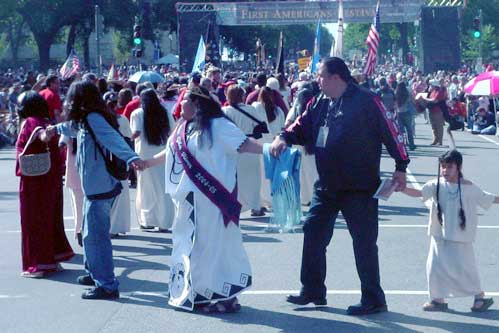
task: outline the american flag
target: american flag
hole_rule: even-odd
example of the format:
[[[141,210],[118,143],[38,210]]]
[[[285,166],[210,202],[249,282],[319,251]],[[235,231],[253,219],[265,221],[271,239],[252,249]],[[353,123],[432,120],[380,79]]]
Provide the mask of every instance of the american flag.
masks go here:
[[[62,79],[65,80],[69,78],[73,75],[77,73],[80,68],[80,63],[78,58],[75,52],[71,50],[71,52],[67,59],[63,65],[60,70],[60,74]]]
[[[379,12],[379,8],[380,4],[379,0],[377,1],[376,11],[374,21],[370,28],[366,41],[367,46],[368,48],[368,52],[367,56],[366,65],[364,69],[364,73],[368,76],[373,74],[376,66],[377,56],[377,51],[379,44],[380,39],[379,36],[380,17]]]

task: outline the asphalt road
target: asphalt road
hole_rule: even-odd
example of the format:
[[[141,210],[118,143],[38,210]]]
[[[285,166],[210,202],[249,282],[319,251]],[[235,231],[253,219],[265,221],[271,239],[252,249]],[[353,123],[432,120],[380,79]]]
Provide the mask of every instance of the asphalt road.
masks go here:
[[[132,219],[132,233],[113,241],[116,273],[120,282],[121,298],[117,301],[84,301],[79,297],[84,288],[75,282],[76,277],[83,273],[81,249],[73,239],[71,211],[69,203],[65,203],[65,210],[67,234],[77,255],[71,262],[63,264],[65,271],[40,280],[21,278],[20,230],[18,208],[18,180],[14,175],[14,150],[0,150],[0,332],[217,332],[333,332],[340,333],[369,332],[451,332],[456,333],[499,332],[499,222],[499,204],[480,214],[480,227],[475,245],[483,288],[497,299],[490,311],[480,314],[470,313],[471,298],[448,300],[451,310],[445,313],[425,313],[420,308],[427,299],[425,269],[429,241],[425,231],[429,212],[420,201],[396,193],[389,201],[380,203],[380,216],[379,248],[382,284],[387,294],[389,313],[354,318],[346,315],[345,308],[359,301],[359,283],[355,268],[350,237],[341,218],[337,223],[335,233],[328,249],[328,307],[320,310],[309,307],[298,308],[285,302],[285,295],[300,289],[299,276],[303,235],[299,232],[292,234],[270,234],[263,231],[266,219],[249,219],[246,213],[241,223],[245,243],[252,265],[254,283],[252,289],[239,297],[243,307],[240,313],[227,315],[203,315],[174,310],[167,305],[167,287],[171,235],[138,231],[136,221]],[[496,175],[499,163],[499,139],[493,136],[481,137],[458,131],[455,135],[458,148],[464,153],[464,175],[489,192],[499,193],[499,179]],[[421,184],[437,175],[437,158],[447,147],[430,147],[431,137],[429,125],[418,119],[416,144],[419,148],[411,154],[410,179]],[[394,168],[394,161],[384,155],[382,162],[383,177],[388,177]],[[446,135],[444,144],[450,144]]]

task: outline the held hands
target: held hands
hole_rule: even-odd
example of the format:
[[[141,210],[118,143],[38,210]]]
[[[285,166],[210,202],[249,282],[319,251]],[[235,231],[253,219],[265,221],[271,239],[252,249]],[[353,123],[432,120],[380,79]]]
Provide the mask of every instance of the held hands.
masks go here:
[[[395,189],[396,192],[404,191],[406,188],[406,174],[405,172],[395,171],[392,177],[392,182],[397,184],[397,186]]]
[[[277,136],[272,143],[270,147],[270,153],[277,159],[282,152],[287,148],[287,144],[284,139],[283,139],[279,136]]]
[[[142,160],[143,159],[138,159],[131,162],[130,165],[134,170],[142,171],[148,168],[147,162]]]

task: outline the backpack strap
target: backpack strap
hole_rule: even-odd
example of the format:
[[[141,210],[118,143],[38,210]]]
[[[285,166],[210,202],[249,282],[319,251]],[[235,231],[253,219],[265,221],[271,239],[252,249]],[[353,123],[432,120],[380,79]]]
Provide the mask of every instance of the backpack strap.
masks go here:
[[[264,122],[261,121],[257,119],[244,110],[238,106],[234,104],[235,105],[230,105],[242,113],[246,116],[254,121],[259,125]]]
[[[98,142],[96,137],[91,127],[88,122],[87,118],[88,114],[83,118],[83,122],[85,127],[90,134],[96,145],[100,153],[104,160],[106,160],[107,157],[102,148]]]

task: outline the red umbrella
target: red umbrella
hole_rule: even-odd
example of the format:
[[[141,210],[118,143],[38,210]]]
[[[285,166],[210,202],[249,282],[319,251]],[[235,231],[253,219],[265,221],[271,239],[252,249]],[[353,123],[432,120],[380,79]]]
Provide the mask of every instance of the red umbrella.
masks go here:
[[[470,81],[465,85],[464,90],[467,94],[477,96],[499,96],[499,71],[490,71],[481,73],[476,77]]]

